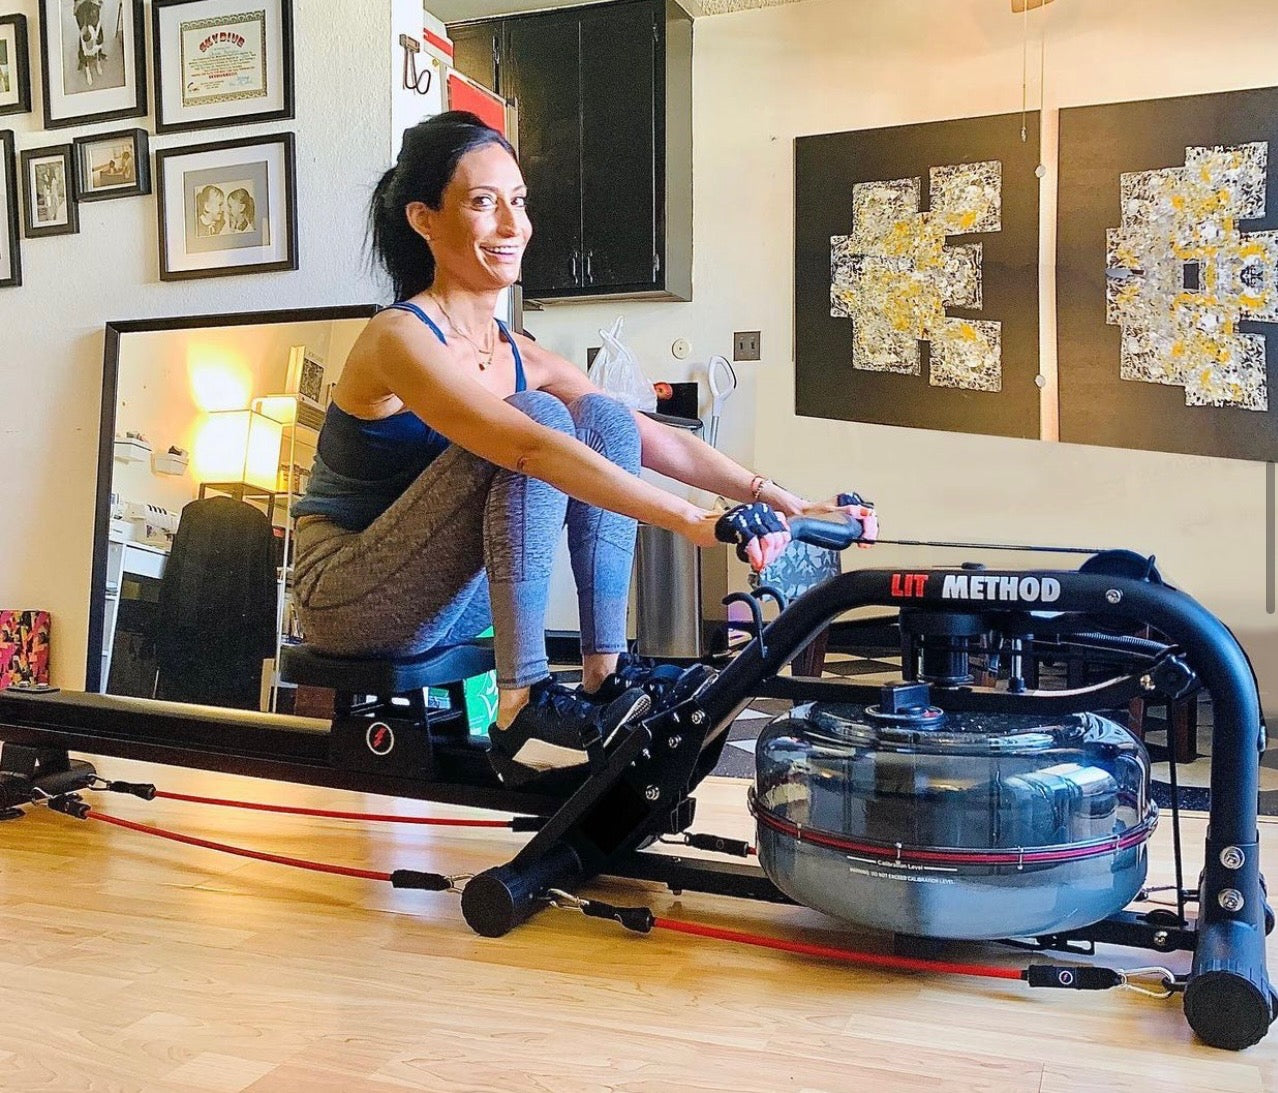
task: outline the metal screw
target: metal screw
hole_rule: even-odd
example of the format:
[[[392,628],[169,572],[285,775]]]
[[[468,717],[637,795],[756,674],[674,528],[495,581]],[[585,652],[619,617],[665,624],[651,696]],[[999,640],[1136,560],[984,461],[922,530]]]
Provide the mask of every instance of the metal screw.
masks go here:
[[[1106,592],[1105,597],[1108,603],[1113,604],[1117,604],[1122,600],[1123,596],[1122,591],[1115,589],[1111,589]]]
[[[653,802],[657,801],[661,797],[661,792],[659,787],[655,785],[649,785],[645,791],[645,796],[648,801]]]
[[[675,750],[679,748],[682,742],[682,738],[678,735],[674,735],[669,738],[668,745],[671,750]]]
[[[1241,849],[1235,846],[1228,846],[1221,851],[1220,856],[1220,861],[1223,866],[1228,869],[1235,870],[1241,868],[1245,862],[1245,854]]]
[[[691,720],[694,725],[702,725],[706,719],[706,716],[704,712],[700,710],[694,710],[691,715]]]
[[[1164,949],[1169,947],[1170,937],[1169,933],[1164,930],[1158,930],[1153,936],[1153,944],[1156,949]]]
[[[1218,902],[1223,909],[1232,913],[1236,913],[1242,910],[1245,904],[1245,899],[1240,891],[1233,889],[1226,889],[1221,891],[1218,897]]]
[[[1146,674],[1140,678],[1140,685],[1144,691],[1151,691],[1155,689],[1155,685],[1151,675]]]

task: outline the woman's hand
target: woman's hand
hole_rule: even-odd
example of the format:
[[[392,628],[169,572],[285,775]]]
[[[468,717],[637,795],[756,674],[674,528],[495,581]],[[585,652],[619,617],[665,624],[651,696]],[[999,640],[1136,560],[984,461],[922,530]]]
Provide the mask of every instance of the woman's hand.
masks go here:
[[[687,537],[700,547],[709,547],[721,542],[736,543],[739,557],[748,562],[756,572],[760,572],[779,557],[790,543],[790,536],[784,515],[760,504],[738,506],[727,513],[704,512],[687,532]]]
[[[877,513],[873,506],[862,503],[857,494],[841,494],[827,501],[806,503],[801,514],[809,516],[819,516],[834,513],[841,513],[859,521],[862,526],[862,534],[856,545],[861,548],[869,548],[877,540],[879,532]],[[849,498],[855,499],[847,504]]]

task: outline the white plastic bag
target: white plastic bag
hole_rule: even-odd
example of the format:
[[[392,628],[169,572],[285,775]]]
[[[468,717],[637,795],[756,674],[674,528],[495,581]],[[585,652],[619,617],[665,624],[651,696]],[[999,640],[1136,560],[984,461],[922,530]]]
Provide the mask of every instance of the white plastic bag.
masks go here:
[[[618,317],[610,329],[599,331],[603,344],[588,373],[588,378],[598,387],[632,409],[651,412],[656,410],[656,393],[652,384],[643,373],[634,354],[620,339],[623,317]]]

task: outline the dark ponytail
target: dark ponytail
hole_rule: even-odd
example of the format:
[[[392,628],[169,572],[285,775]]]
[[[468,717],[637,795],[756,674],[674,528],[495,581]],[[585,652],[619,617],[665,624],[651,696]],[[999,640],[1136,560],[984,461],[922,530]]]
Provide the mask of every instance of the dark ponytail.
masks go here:
[[[424,120],[405,133],[396,166],[385,173],[374,189],[369,211],[369,236],[372,253],[390,276],[396,300],[407,299],[429,288],[435,277],[435,262],[426,241],[410,226],[405,212],[407,205],[418,200],[435,211],[442,207],[443,194],[454,174],[458,163],[465,154],[493,143],[501,146],[515,159],[515,151],[506,139],[471,112],[451,111]]]

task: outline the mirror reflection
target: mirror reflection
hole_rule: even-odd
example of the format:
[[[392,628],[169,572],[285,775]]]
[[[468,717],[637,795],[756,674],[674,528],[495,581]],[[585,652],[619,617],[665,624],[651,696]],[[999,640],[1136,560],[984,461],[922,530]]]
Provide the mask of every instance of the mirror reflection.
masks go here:
[[[100,475],[95,566],[95,608],[91,622],[88,689],[114,694],[259,710],[292,710],[292,693],[278,688],[273,671],[281,642],[297,636],[289,594],[292,504],[305,488],[329,391],[338,378],[350,347],[375,309],[364,306],[301,312],[113,324],[107,329],[106,398]]]

